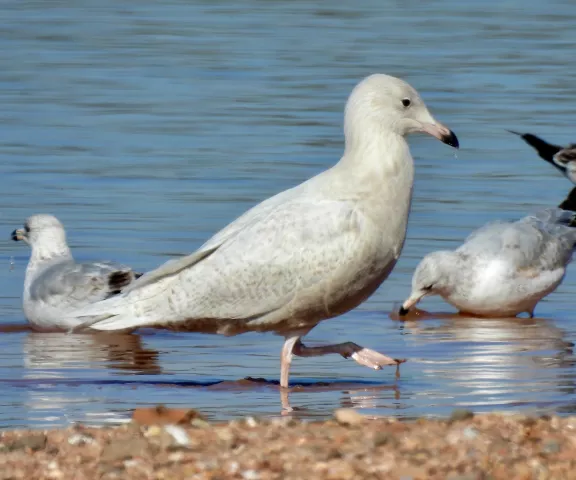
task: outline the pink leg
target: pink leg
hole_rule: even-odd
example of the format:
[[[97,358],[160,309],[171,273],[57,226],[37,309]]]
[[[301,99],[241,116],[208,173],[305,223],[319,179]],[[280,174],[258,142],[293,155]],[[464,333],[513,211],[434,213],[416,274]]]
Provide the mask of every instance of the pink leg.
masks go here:
[[[286,337],[281,353],[281,369],[280,386],[286,388],[289,386],[289,372],[291,363],[293,356],[293,350],[296,343],[299,342],[300,335],[294,335],[296,336]]]
[[[320,356],[328,354],[339,354],[345,358],[351,358],[361,365],[378,370],[387,365],[398,365],[406,360],[394,359],[373,350],[363,347],[351,342],[347,342],[338,344],[315,347],[307,347],[297,338],[295,343],[292,349],[292,353],[297,356],[306,357]]]
[[[387,365],[398,365],[405,362],[406,360],[392,358],[370,349],[362,347],[352,342],[347,342],[338,344],[315,347],[308,347],[303,344],[300,339],[304,335],[302,333],[286,338],[281,354],[281,369],[280,386],[286,388],[289,386],[289,371],[293,355],[304,357],[322,356],[328,354],[339,354],[345,358],[351,358],[361,365],[378,370]],[[399,376],[398,368],[395,375]]]

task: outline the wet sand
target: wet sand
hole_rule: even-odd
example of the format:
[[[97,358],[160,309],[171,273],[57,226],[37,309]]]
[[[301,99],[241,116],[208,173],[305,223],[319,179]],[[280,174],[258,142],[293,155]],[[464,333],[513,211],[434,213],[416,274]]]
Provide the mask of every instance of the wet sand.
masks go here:
[[[130,423],[119,427],[89,428],[81,426],[43,431],[6,431],[0,434],[0,479],[193,479],[399,479],[438,479],[461,480],[570,479],[576,471],[576,417],[535,417],[493,414],[475,415],[465,410],[455,410],[450,419],[403,421],[391,418],[368,418],[351,409],[335,410],[333,419],[321,422],[296,421],[288,416],[268,419],[247,418],[224,423],[207,423],[197,411],[159,408],[153,409],[136,409]]]

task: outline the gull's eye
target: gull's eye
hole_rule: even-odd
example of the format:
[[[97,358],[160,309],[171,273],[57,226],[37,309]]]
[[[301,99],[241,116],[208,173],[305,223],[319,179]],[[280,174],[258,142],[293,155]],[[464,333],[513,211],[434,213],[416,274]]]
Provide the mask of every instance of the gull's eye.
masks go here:
[[[28,233],[30,232],[30,228],[28,224],[25,224],[24,227],[25,232]]]
[[[411,100],[409,98],[405,98],[401,100],[403,101],[402,102],[403,106],[407,108],[408,107],[411,105]]]
[[[427,291],[431,290],[433,287],[433,285],[430,285],[423,288],[425,289],[423,290]]]

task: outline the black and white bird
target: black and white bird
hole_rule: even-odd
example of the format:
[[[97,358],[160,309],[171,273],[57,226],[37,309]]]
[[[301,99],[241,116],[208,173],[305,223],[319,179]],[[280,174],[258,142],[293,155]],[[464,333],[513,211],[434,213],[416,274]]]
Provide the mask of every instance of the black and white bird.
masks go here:
[[[508,130],[509,132],[519,136],[528,144],[533,147],[541,158],[553,166],[567,177],[572,183],[576,185],[576,144],[570,144],[564,147],[549,143],[533,134],[527,133],[523,134],[512,130]],[[576,211],[576,188],[571,191],[563,202],[558,207],[565,210]]]

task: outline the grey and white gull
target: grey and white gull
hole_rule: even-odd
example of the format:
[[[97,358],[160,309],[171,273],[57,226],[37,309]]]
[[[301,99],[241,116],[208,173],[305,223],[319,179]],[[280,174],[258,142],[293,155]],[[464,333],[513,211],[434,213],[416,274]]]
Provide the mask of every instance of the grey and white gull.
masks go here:
[[[412,281],[412,293],[399,310],[399,314],[403,316],[425,296],[439,295],[462,313],[488,317],[511,317],[526,312],[532,317],[536,306],[539,301],[558,287],[562,281],[576,244],[576,216],[574,212],[555,208],[543,210],[514,222],[492,222],[473,232],[456,251],[436,251],[425,256],[415,270]]]
[[[38,214],[27,218],[23,229],[15,229],[12,234],[12,240],[23,241],[31,246],[31,255],[25,274],[23,297],[23,310],[33,329],[45,331],[67,331],[81,323],[81,319],[70,316],[70,312],[120,293],[121,289],[138,277],[129,267],[111,262],[98,262],[76,263],[67,243],[64,227],[56,217],[46,214]]]
[[[298,186],[282,192],[256,205],[215,235],[193,254],[169,262],[146,274],[123,290],[122,294],[74,312],[75,317],[86,317],[85,326],[98,330],[114,330],[150,326],[178,330],[233,335],[249,332],[273,332],[286,338],[281,353],[280,386],[288,388],[290,366],[293,355],[307,357],[336,353],[376,370],[385,365],[397,365],[400,361],[350,342],[317,347],[306,347],[300,339],[320,322],[340,315],[356,307],[368,298],[390,274],[400,255],[404,244],[413,188],[414,165],[405,137],[410,133],[425,132],[454,147],[458,147],[458,140],[452,131],[434,119],[415,89],[401,79],[381,74],[374,74],[362,80],[353,90],[346,104],[344,125],[345,149],[338,163]]]

